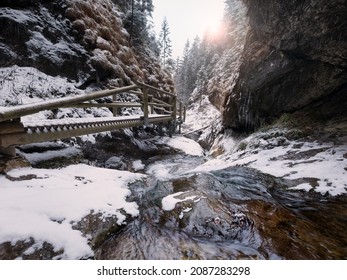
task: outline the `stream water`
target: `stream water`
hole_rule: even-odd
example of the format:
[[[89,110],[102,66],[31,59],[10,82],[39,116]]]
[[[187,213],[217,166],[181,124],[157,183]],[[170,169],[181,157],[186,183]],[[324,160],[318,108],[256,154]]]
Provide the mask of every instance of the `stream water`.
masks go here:
[[[184,155],[169,156],[150,158],[146,173],[151,174],[146,182],[137,182],[131,186],[132,195],[129,199],[138,202],[141,215],[129,223],[116,235],[107,240],[96,252],[95,257],[99,259],[347,259],[347,196],[333,197],[324,196],[314,193],[289,190],[290,182],[267,175],[246,167],[234,167],[208,173],[193,174],[188,172],[203,162],[203,158]],[[171,208],[165,208],[163,198],[171,195],[176,201]]]

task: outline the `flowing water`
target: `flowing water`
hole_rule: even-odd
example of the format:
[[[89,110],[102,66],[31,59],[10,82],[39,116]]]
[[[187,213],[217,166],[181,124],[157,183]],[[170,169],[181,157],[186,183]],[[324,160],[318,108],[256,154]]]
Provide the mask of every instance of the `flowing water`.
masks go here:
[[[141,215],[125,226],[122,231],[105,242],[96,252],[96,258],[103,259],[347,259],[347,196],[333,197],[323,196],[318,194],[289,190],[290,181],[281,180],[246,167],[235,167],[209,173],[193,174],[188,172],[201,163],[203,158],[178,155],[165,158],[152,158],[155,163],[147,168],[148,173],[153,174],[146,183],[138,182],[130,186],[133,194],[130,199],[136,201],[140,208]],[[180,199],[173,209],[164,207],[163,198],[176,193],[175,199]]]

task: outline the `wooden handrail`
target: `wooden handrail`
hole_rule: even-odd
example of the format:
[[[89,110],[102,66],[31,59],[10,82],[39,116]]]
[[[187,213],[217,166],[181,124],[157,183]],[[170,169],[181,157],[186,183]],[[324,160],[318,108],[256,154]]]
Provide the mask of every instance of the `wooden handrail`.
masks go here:
[[[130,86],[120,88],[104,90],[86,94],[77,96],[68,97],[64,97],[59,99],[49,100],[41,102],[15,106],[16,107],[4,107],[0,109],[0,122],[13,119],[32,114],[37,113],[44,110],[51,110],[77,103],[88,101],[105,97],[122,92],[124,92],[138,88],[137,84]]]
[[[180,102],[177,104],[178,99],[176,95],[143,83],[138,82],[134,85],[120,88],[113,88],[75,96],[71,96],[34,103],[9,107],[0,107],[0,153],[12,156],[16,155],[15,146],[16,145],[61,139],[87,134],[142,125],[169,123],[169,134],[172,135],[178,123],[181,132],[181,123],[185,120],[186,110],[185,106]],[[21,117],[37,113],[41,111],[58,109],[68,107],[82,108],[97,107],[108,107],[113,109],[114,116],[116,116],[118,107],[141,107],[143,112],[143,116],[135,116],[131,119],[121,117],[116,124],[114,120],[103,123],[100,118],[94,118],[98,123],[94,125],[94,121],[88,124],[83,121],[76,126],[74,122],[69,125],[68,120],[64,120],[64,125],[68,125],[70,129],[58,128],[53,119],[51,126],[47,120],[48,128],[45,121],[44,131],[35,122],[33,127],[38,133],[32,131],[30,127],[25,127],[21,121]],[[116,95],[124,92],[135,94],[139,96],[140,102],[121,102],[117,101]],[[99,99],[108,96],[112,96],[112,103],[90,103],[90,101]],[[159,111],[162,115],[156,115],[155,110]],[[160,99],[164,97],[165,101]],[[179,122],[176,118],[179,117]]]
[[[107,108],[120,107],[140,107],[144,106],[140,103],[134,102],[113,102],[109,103],[83,103],[71,104],[63,107],[68,108],[86,108],[95,107],[99,108],[103,107]]]
[[[173,105],[160,100],[156,98],[153,98],[153,102],[154,101],[161,104],[165,107],[171,107],[169,108],[173,107]]]
[[[162,90],[146,84],[140,82],[136,82],[136,84],[140,87],[142,87],[153,90],[160,93],[173,97],[176,97],[176,95],[172,93]]]
[[[147,121],[150,107],[152,112],[156,109],[172,115],[173,125],[176,126],[176,118],[179,117],[180,121],[185,120],[186,107],[179,101],[177,105],[177,96],[174,94],[137,81],[136,85],[119,88],[115,88],[104,90],[94,92],[82,95],[66,97],[34,103],[9,107],[0,107],[0,122],[19,119],[24,116],[36,113],[45,110],[50,110],[67,107],[85,108],[90,107],[106,107],[113,108],[114,116],[118,107],[142,107],[145,121],[145,124]],[[117,102],[114,95],[125,92],[136,94],[141,97],[142,101],[140,102]],[[98,99],[109,96],[113,96],[113,103],[88,103],[86,102]],[[170,101],[165,102],[149,93],[151,91],[169,96]],[[139,89],[143,91],[134,91]]]

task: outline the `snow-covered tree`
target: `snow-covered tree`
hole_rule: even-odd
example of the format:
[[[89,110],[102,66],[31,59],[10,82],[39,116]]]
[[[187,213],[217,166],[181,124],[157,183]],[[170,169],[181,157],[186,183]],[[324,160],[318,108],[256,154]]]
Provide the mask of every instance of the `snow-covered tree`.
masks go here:
[[[124,26],[127,30],[130,35],[131,42],[137,45],[146,44],[154,41],[150,32],[152,30],[151,25],[150,19],[154,8],[152,0],[114,0],[115,4],[117,4],[125,15],[124,21]]]
[[[223,22],[218,34],[205,33],[201,40],[198,36],[191,45],[187,42],[183,56],[176,70],[174,78],[177,91],[183,101],[187,104],[193,93],[195,99],[200,95],[208,95],[211,99],[216,100],[218,106],[223,103],[223,94],[228,91],[236,75],[237,70],[239,66],[239,60],[247,29],[247,20],[245,8],[241,0],[225,0],[226,7]]]
[[[168,22],[166,18],[167,17],[165,17],[162,23],[161,30],[159,36],[160,56],[161,61],[163,66],[165,67],[167,66],[171,66],[171,68],[174,64],[174,62],[171,57],[172,53],[172,46],[170,36],[170,32]]]

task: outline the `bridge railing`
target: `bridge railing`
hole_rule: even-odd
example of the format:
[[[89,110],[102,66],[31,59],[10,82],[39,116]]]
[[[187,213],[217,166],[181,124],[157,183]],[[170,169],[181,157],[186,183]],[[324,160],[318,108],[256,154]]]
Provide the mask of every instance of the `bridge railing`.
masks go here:
[[[107,107],[112,109],[114,116],[117,116],[117,108],[136,107],[142,108],[143,114],[143,124],[149,125],[149,114],[159,114],[164,116],[162,119],[166,122],[170,121],[170,132],[171,134],[178,124],[180,133],[181,125],[185,118],[185,108],[182,103],[177,101],[177,95],[154,87],[143,83],[136,83],[138,84],[120,88],[113,88],[85,94],[81,95],[65,97],[57,99],[53,99],[40,102],[10,107],[0,107],[0,139],[9,134],[13,135],[17,133],[23,133],[23,125],[20,120],[21,117],[34,114],[46,110],[51,110],[68,107],[73,108]],[[136,94],[139,98],[140,102],[121,102],[117,101],[117,94],[126,93]],[[90,102],[109,96],[113,97],[111,103],[102,103]],[[4,153],[4,146],[0,142],[0,153]],[[153,123],[152,118],[150,123]],[[12,148],[11,153],[14,153]]]
[[[65,97],[51,100],[47,100],[40,102],[14,106],[15,107],[4,107],[0,108],[0,122],[16,119],[20,118],[24,116],[34,114],[46,110],[52,110],[67,107],[78,107],[82,108],[95,107],[107,107],[111,108],[128,107],[143,107],[144,117],[148,117],[148,105],[153,109],[159,109],[166,113],[171,113],[173,117],[176,117],[176,95],[139,82],[138,84],[120,88],[114,88],[95,92],[76,96]],[[142,97],[142,103],[126,102],[116,102],[116,94],[127,92],[134,93]],[[153,96],[148,94],[149,90],[163,94],[171,97],[170,103],[165,102]],[[113,103],[86,103],[89,101],[95,100],[113,95]],[[142,91],[134,91],[138,89],[142,89]],[[113,114],[116,114],[115,109]]]

